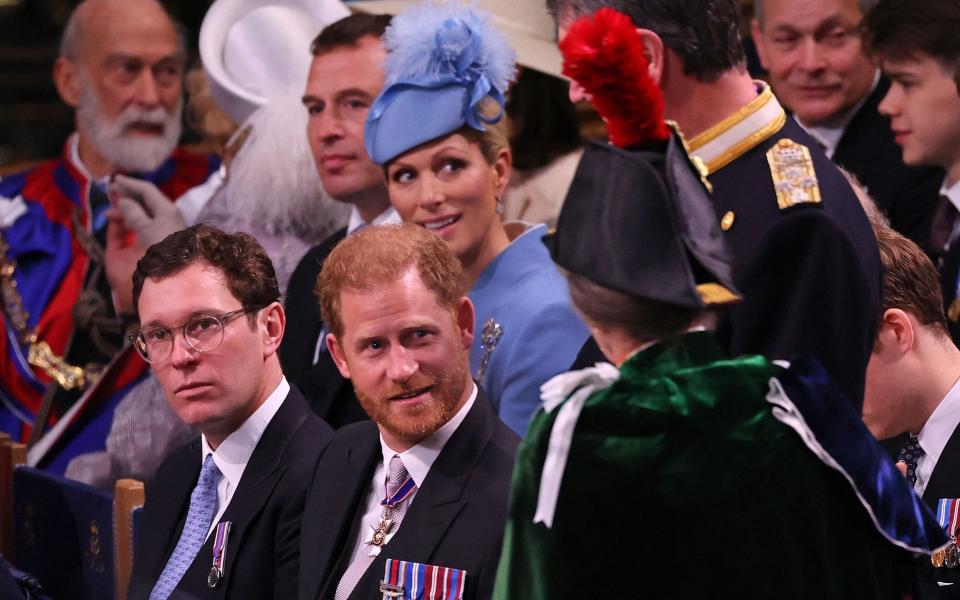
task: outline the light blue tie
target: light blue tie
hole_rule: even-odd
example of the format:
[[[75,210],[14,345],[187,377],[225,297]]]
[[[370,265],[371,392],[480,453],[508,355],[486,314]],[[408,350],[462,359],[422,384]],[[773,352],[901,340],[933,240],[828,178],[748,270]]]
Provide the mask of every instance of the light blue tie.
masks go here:
[[[206,458],[203,464],[198,482],[191,495],[189,510],[180,538],[150,596],[150,600],[166,600],[194,560],[198,552],[204,543],[217,507],[217,486],[222,475],[210,453]]]

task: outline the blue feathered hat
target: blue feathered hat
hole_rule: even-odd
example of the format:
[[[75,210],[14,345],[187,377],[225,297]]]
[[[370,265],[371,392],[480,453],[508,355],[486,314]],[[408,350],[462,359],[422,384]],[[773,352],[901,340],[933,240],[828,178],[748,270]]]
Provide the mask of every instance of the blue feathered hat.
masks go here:
[[[384,44],[388,52],[386,64],[386,85],[370,109],[365,128],[365,147],[373,162],[382,165],[414,147],[453,132],[466,125],[479,131],[485,131],[485,124],[494,124],[503,117],[504,92],[515,74],[515,53],[502,33],[493,26],[487,13],[473,6],[463,6],[452,0],[445,5],[427,1],[403,11],[394,18],[384,37]],[[485,116],[479,111],[482,100],[489,97],[500,106],[499,114]]]

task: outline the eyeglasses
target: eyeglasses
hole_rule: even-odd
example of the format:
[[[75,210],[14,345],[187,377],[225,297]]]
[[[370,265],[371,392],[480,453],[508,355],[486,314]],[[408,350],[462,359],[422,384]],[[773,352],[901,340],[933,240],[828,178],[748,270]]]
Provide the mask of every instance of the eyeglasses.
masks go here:
[[[188,345],[197,352],[209,352],[217,349],[223,343],[225,326],[236,317],[260,310],[264,307],[240,308],[220,315],[196,315],[180,326],[170,328],[158,327],[149,327],[129,336],[130,340],[143,359],[152,364],[162,362],[171,356],[174,344],[174,330],[181,329]]]

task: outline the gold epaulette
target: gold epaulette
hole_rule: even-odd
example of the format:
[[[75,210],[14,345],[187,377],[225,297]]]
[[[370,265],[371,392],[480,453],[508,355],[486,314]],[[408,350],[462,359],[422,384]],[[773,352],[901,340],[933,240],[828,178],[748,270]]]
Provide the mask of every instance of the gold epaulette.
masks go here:
[[[790,139],[784,138],[777,141],[766,153],[779,208],[785,210],[799,204],[818,204],[822,202],[820,190],[809,148]]]

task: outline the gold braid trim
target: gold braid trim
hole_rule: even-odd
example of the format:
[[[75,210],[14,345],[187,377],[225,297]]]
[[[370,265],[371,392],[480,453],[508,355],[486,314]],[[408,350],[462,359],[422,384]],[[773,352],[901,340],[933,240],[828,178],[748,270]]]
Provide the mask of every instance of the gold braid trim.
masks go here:
[[[87,370],[70,364],[53,352],[49,345],[43,341],[38,341],[36,334],[28,325],[29,316],[23,305],[14,276],[17,263],[8,257],[9,247],[0,230],[0,297],[2,301],[4,313],[9,320],[20,343],[28,345],[28,361],[30,365],[37,367],[58,383],[64,390],[82,389],[87,387],[95,377],[93,370]]]

